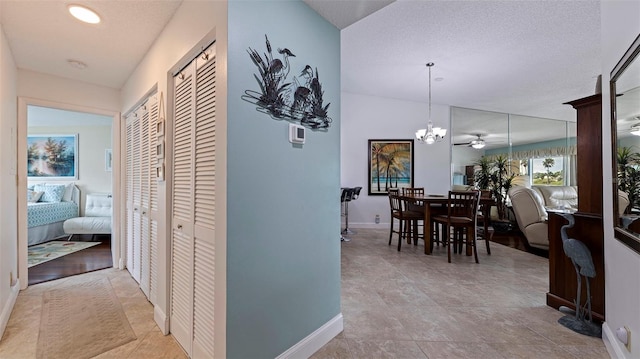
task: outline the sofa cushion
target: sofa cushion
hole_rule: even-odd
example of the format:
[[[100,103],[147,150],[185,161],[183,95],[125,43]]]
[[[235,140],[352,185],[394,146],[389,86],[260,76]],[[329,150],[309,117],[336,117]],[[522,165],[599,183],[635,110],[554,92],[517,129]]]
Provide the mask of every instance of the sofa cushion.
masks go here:
[[[112,199],[111,195],[105,194],[87,194],[86,198],[85,211],[85,217],[110,217],[112,212]]]
[[[572,208],[577,209],[578,205],[578,197],[577,188],[574,186],[533,186],[533,188],[541,194],[544,202],[544,206],[548,208]]]
[[[66,234],[111,234],[111,217],[74,217],[63,222],[63,229]]]

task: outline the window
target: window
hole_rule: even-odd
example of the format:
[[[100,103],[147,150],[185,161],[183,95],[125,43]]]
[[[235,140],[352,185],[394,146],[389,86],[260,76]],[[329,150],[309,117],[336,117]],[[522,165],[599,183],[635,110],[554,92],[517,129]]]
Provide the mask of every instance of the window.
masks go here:
[[[560,186],[564,185],[565,181],[564,160],[564,156],[557,156],[559,157],[536,158],[530,159],[530,164],[532,183],[534,185],[551,185]]]

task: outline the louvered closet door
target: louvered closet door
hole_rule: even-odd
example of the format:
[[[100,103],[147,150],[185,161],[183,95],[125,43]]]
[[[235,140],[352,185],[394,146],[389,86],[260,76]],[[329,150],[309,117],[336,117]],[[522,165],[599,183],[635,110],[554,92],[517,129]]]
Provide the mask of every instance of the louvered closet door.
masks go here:
[[[192,358],[212,358],[214,351],[214,315],[215,201],[215,168],[216,152],[215,91],[216,87],[215,70],[216,65],[213,45],[204,52],[209,56],[201,55],[175,79],[175,120],[174,141],[172,249],[172,305],[171,330],[178,341]]]
[[[152,96],[149,102],[149,122],[150,140],[148,149],[150,156],[150,162],[149,167],[150,171],[149,214],[150,212],[149,221],[150,223],[149,234],[149,293],[147,296],[151,303],[155,304],[157,299],[158,291],[158,221],[160,217],[158,210],[158,187],[155,169],[157,162],[156,148],[157,138],[156,134],[159,116],[158,94]]]
[[[144,294],[149,298],[150,282],[150,223],[149,218],[150,214],[149,210],[150,192],[151,155],[149,150],[150,148],[150,130],[149,126],[150,120],[150,114],[149,109],[150,105],[149,101],[141,107],[142,113],[140,123],[140,179],[141,183],[140,188],[140,215],[141,219],[140,226],[140,250],[139,254],[140,262],[140,287]]]
[[[215,119],[216,77],[216,63],[214,53],[206,57],[200,57],[196,60],[197,66],[195,141],[194,192],[194,293],[193,358],[212,358],[214,351],[214,296],[215,220],[215,197],[216,123]]]
[[[134,210],[133,199],[133,138],[133,123],[136,119],[134,114],[129,114],[126,119],[126,186],[126,232],[125,236],[127,243],[127,257],[126,255],[127,263],[127,268],[133,268],[133,256],[131,255],[133,251],[133,214]]]
[[[176,339],[183,347],[187,353],[191,355],[192,330],[193,326],[193,200],[193,140],[195,109],[195,87],[194,74],[195,66],[191,65],[182,71],[180,75],[174,78],[175,88],[173,137],[172,220],[171,234],[172,238],[171,310],[170,329]]]
[[[132,265],[129,270],[135,280],[140,283],[140,262],[141,234],[141,193],[142,189],[141,172],[141,164],[142,154],[140,150],[141,146],[141,121],[143,110],[139,108],[136,112],[136,118],[133,122],[132,152],[133,198],[133,202],[132,245],[133,246],[131,254],[132,258]]]
[[[157,161],[156,153],[158,113],[158,104],[157,95],[152,95],[146,100],[127,117],[127,170],[126,181],[127,213],[126,222],[127,234],[127,267],[135,280],[139,282],[141,290],[153,304],[157,297],[157,280],[158,214],[158,189],[155,174],[155,168]]]

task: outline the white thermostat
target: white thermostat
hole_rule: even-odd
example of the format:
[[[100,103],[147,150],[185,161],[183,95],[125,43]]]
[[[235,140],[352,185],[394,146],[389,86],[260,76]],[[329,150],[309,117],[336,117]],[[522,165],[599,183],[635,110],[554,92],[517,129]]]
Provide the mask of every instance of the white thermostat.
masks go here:
[[[289,124],[289,140],[291,143],[298,144],[304,144],[305,142],[305,128],[301,126],[293,124]]]

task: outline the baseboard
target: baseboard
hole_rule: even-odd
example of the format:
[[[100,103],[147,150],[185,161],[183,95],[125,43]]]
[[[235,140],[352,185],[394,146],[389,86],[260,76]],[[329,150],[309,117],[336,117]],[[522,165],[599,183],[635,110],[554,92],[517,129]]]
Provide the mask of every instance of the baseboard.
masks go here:
[[[379,224],[373,223],[349,223],[349,228],[353,228],[355,229],[359,228],[366,229],[389,229],[390,224],[388,222],[386,223],[377,223]],[[343,223],[341,228],[344,229],[344,223]]]
[[[10,317],[12,311],[16,302],[20,288],[20,282],[18,278],[14,286],[10,287],[10,291],[8,299],[4,306],[0,315],[0,338],[2,338]]]
[[[303,358],[308,358],[330,341],[343,330],[343,315],[340,313],[312,333],[278,356],[276,359]]]
[[[604,343],[608,353],[611,358],[618,358],[622,359],[628,356],[624,353],[629,353],[624,346],[617,338],[615,334],[608,325],[606,321],[602,326],[602,339]]]
[[[168,318],[166,315],[158,305],[154,305],[154,320],[160,329],[164,336],[169,334],[169,323]]]

